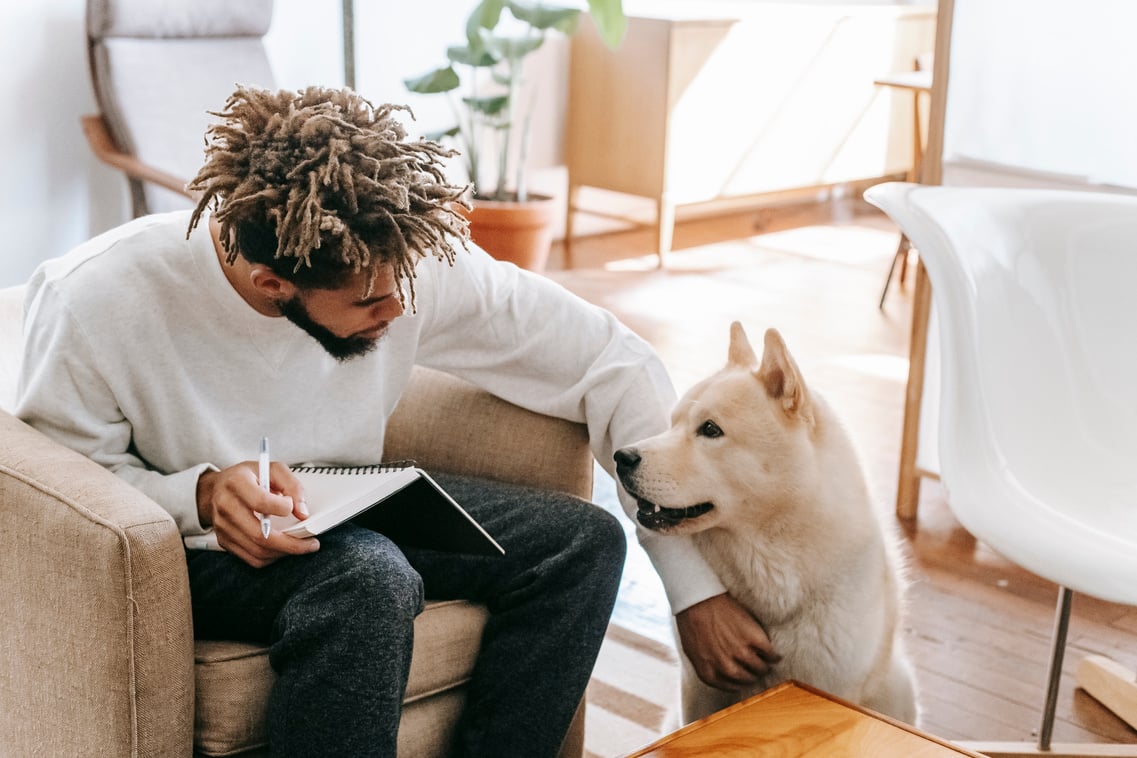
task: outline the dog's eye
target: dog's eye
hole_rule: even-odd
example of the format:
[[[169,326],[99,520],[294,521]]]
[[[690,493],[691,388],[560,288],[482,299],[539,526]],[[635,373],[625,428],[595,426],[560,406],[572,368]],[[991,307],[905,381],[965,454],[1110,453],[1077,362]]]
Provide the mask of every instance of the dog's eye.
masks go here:
[[[723,432],[720,427],[711,420],[707,420],[700,425],[697,431],[697,435],[710,438],[715,438],[723,436]]]

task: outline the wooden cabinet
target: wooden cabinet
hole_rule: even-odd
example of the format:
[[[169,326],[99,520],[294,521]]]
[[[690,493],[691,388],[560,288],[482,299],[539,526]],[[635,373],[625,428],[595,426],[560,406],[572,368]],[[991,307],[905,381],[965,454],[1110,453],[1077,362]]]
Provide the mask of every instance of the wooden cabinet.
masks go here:
[[[569,190],[565,240],[570,244],[582,187],[594,187],[654,199],[660,261],[670,246],[676,206],[750,198],[791,189],[818,187],[905,173],[910,168],[912,131],[910,95],[883,90],[872,83],[881,75],[912,68],[916,56],[933,49],[935,10],[924,6],[797,4],[769,2],[729,3],[704,2],[675,4],[676,12],[629,16],[625,41],[616,52],[605,47],[589,22],[572,38],[566,146]]]

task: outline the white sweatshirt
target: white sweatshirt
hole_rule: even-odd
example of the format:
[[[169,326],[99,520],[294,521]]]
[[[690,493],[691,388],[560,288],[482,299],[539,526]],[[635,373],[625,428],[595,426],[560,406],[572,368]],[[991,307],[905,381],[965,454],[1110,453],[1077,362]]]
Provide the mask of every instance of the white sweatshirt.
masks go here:
[[[608,473],[613,473],[613,450],[663,430],[676,397],[665,369],[651,348],[604,310],[583,301],[546,278],[497,262],[471,244],[470,254],[459,250],[454,267],[429,257],[418,264],[415,282],[417,312],[398,317],[373,353],[341,363],[285,318],[260,315],[228,284],[204,218],[187,240],[188,211],[141,218],[97,237],[62,257],[44,262],[31,278],[25,308],[25,355],[19,384],[17,416],[114,472],[170,512],[183,536],[203,533],[196,510],[196,483],[208,466],[223,468],[254,457],[262,434],[271,438],[275,460],[346,465],[371,464],[381,459],[385,426],[416,363],[454,374],[506,400],[534,411],[587,424],[592,452]],[[658,535],[637,527],[638,537],[660,575],[674,613],[725,590],[689,538]],[[620,489],[621,505],[634,520],[635,503]]]

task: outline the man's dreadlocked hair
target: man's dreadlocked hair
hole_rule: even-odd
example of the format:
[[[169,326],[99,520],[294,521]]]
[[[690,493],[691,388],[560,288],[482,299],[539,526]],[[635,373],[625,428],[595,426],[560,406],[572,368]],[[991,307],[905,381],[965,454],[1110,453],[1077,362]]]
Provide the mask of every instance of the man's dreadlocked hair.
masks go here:
[[[302,91],[269,91],[239,86],[207,133],[206,163],[187,187],[202,194],[190,222],[191,231],[211,204],[220,226],[220,241],[231,265],[239,253],[251,262],[267,265],[276,274],[302,288],[337,288],[360,272],[368,272],[368,295],[378,264],[391,264],[397,281],[407,281],[413,306],[415,264],[428,254],[454,264],[453,236],[466,243],[469,224],[450,205],[461,202],[466,188],[446,184],[440,164],[454,153],[430,140],[405,141],[406,131],[392,114],[409,108],[387,104],[377,108],[353,91],[311,87]]]

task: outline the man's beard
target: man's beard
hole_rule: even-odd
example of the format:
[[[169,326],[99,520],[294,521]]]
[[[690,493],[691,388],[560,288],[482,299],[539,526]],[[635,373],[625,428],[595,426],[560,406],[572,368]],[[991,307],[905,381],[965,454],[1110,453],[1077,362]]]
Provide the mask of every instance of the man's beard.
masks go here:
[[[297,295],[292,298],[278,302],[277,305],[282,315],[317,341],[336,360],[342,362],[364,355],[375,349],[379,341],[378,337],[351,336],[339,337],[325,327],[313,320],[308,311]]]

